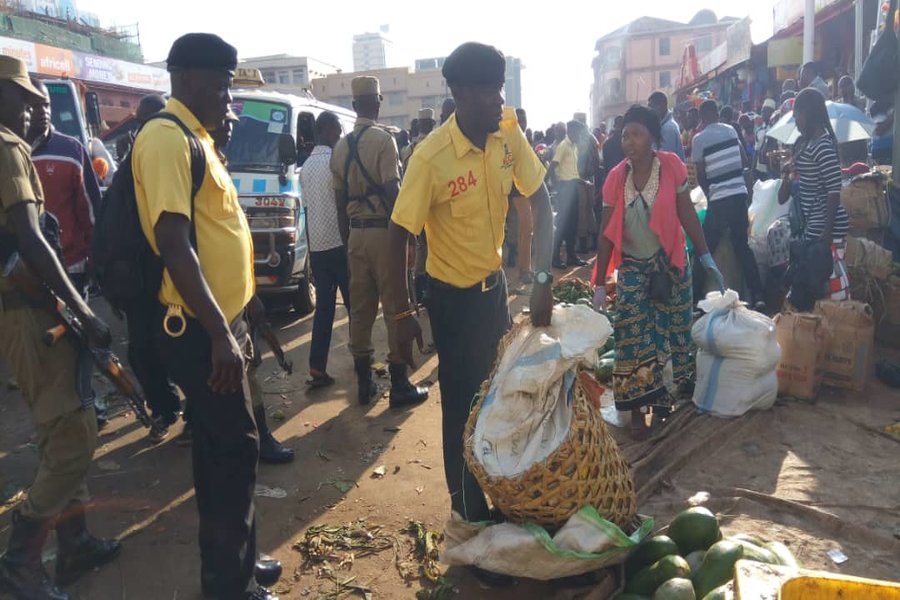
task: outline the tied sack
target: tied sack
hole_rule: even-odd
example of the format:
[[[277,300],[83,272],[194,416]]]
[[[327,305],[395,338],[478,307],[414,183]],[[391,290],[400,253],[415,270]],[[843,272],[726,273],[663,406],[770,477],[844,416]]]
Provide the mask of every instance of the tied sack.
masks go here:
[[[554,307],[550,328],[523,328],[503,353],[477,419],[472,441],[475,456],[488,475],[495,477],[513,477],[525,473],[531,466],[548,458],[566,439],[569,434],[573,413],[569,393],[578,367],[593,369],[597,359],[597,348],[602,347],[613,332],[608,319],[587,306]]]
[[[829,342],[826,346],[824,366],[824,383],[829,386],[857,391],[864,391],[867,378],[872,369],[875,331],[873,313],[869,305],[854,301],[841,302],[826,300],[817,302],[815,312],[823,317],[832,334]]]
[[[864,238],[848,237],[845,258],[846,266],[856,274],[860,273],[868,277],[881,281],[888,279],[891,273],[893,265],[893,254],[873,241]]]
[[[855,230],[868,230],[886,227],[890,219],[885,191],[885,178],[883,174],[876,172],[862,175],[853,178],[850,183],[843,187],[841,193],[841,202],[848,214],[850,227]]]
[[[700,410],[721,417],[738,417],[753,409],[768,409],[774,404],[778,389],[776,369],[781,353],[776,337],[774,322],[766,316],[745,307],[740,301],[737,292],[728,289],[724,295],[719,292],[711,292],[698,305],[706,314],[695,323],[692,329],[692,339],[698,347],[696,367],[697,373],[693,402]]]
[[[806,313],[782,313],[775,317],[777,339],[781,350],[781,357],[777,370],[779,396],[796,398],[803,400],[811,400],[815,398],[822,382],[826,346],[830,338],[830,332],[822,316]]]

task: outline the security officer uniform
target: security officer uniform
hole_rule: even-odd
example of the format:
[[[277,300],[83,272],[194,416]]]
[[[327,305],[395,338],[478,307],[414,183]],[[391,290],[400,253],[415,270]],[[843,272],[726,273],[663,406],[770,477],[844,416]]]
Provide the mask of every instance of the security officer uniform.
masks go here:
[[[406,370],[397,342],[394,315],[390,312],[395,304],[390,297],[389,275],[391,267],[388,255],[388,224],[394,201],[386,193],[384,187],[400,181],[399,158],[394,137],[369,118],[358,117],[353,132],[339,141],[333,151],[330,165],[334,177],[335,197],[349,224],[348,257],[350,273],[350,350],[354,358],[359,386],[359,400],[361,404],[369,404],[378,393],[372,377],[371,367],[374,351],[371,336],[380,300],[387,326],[391,380],[391,406],[404,406],[427,400],[427,389],[414,387],[408,380]],[[380,101],[380,86],[376,77],[355,77],[351,84],[353,96],[358,101],[366,96],[365,102]]]
[[[69,584],[84,573],[114,557],[120,550],[119,542],[96,539],[87,532],[84,503],[89,498],[85,479],[96,446],[97,424],[91,397],[77,389],[79,352],[67,336],[50,347],[42,341],[46,332],[59,324],[44,308],[32,307],[24,296],[0,276],[0,353],[17,381],[28,404],[37,435],[38,466],[35,478],[23,503],[12,515],[12,528],[6,552],[0,558],[0,593],[7,592],[16,598],[67,599],[69,595],[55,588],[43,570],[41,554],[49,529],[56,527],[59,548],[56,573],[57,584]],[[30,146],[9,129],[0,124],[0,243],[4,263],[17,248],[16,235],[10,223],[9,209],[20,203],[34,203],[42,211],[43,197],[41,185],[31,159]],[[12,81],[36,99],[44,96],[31,84],[24,62],[0,55],[0,80]]]

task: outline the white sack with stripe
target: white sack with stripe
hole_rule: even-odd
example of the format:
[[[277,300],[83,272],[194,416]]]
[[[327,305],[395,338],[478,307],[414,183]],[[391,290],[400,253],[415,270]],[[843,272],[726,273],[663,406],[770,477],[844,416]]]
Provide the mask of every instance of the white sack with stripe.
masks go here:
[[[696,383],[692,401],[700,410],[720,417],[738,417],[750,410],[771,408],[776,398],[778,387],[776,368],[781,356],[781,350],[777,342],[774,321],[762,314],[746,308],[735,291],[728,290],[723,294],[711,291],[698,305],[706,314],[692,326],[692,338],[698,348],[696,363]]]

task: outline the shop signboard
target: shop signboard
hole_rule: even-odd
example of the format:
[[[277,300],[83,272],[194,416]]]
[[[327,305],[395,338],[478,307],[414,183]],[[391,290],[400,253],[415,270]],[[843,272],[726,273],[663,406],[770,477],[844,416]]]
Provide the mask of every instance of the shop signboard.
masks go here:
[[[54,77],[67,77],[79,79],[89,82],[101,83],[168,93],[170,89],[169,73],[163,69],[92,54],[84,53],[10,38],[0,37],[0,54],[16,57],[26,63],[29,72]]]

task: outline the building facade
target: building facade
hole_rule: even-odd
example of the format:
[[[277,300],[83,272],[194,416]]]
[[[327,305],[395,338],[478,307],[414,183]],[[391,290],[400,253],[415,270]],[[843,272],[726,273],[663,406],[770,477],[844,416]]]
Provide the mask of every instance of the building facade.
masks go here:
[[[387,68],[390,63],[391,53],[393,43],[387,36],[389,28],[383,25],[378,32],[353,35],[353,65],[354,71],[366,71]]]
[[[311,80],[322,78],[330,74],[340,71],[338,67],[310,57],[301,57],[284,54],[267,56],[244,59],[239,66],[259,69],[268,88],[285,93],[298,93],[310,89]]]
[[[594,79],[590,93],[592,123],[597,124],[624,113],[631,104],[645,103],[651,91],[661,90],[671,95],[678,86],[684,50],[692,44],[700,60],[725,41],[726,30],[739,20],[728,16],[719,20],[711,10],[702,10],[688,24],[651,17],[642,17],[599,39],[595,46],[596,55],[592,62]]]
[[[406,129],[421,108],[433,108],[438,115],[444,99],[451,95],[439,68],[417,71],[404,67],[396,68],[379,69],[350,73],[335,73],[312,81],[312,91],[316,98],[321,100],[348,108],[352,108],[351,80],[355,77],[365,75],[375,76],[379,79],[383,98],[379,119],[384,124]]]

